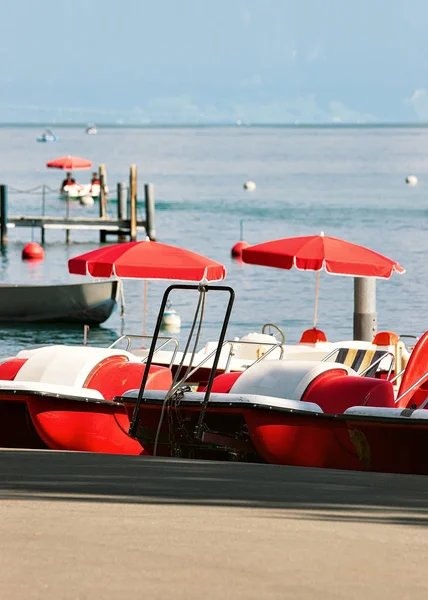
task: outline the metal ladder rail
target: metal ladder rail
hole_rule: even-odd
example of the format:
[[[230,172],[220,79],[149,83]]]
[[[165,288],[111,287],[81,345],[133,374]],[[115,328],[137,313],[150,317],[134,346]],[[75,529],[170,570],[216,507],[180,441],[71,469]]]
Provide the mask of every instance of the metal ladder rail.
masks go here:
[[[214,291],[228,293],[229,297],[219,337],[219,341],[214,358],[214,362],[211,370],[195,433],[195,438],[200,439],[204,417],[209,399],[213,382],[226,332],[233,306],[235,295],[234,290],[229,286],[208,285],[204,282],[197,285],[176,284],[169,286],[165,291],[161,303],[147,360],[147,365],[151,366],[158,337],[160,332],[163,316],[169,296],[173,290],[191,290],[198,291],[200,300],[202,295]],[[128,432],[131,437],[136,437],[139,421],[139,409],[143,398],[145,387],[147,382],[149,369],[146,368],[142,380],[135,404]],[[191,331],[196,324],[198,317],[202,317],[202,315],[198,315],[199,307],[198,303]]]
[[[177,339],[173,337],[168,337],[160,336],[156,339],[161,340],[166,340],[160,346],[155,349],[154,354],[155,354],[170,343],[174,343],[174,348],[170,362],[168,368],[171,368],[175,360],[179,347],[179,343]],[[146,335],[126,334],[120,337],[107,348],[111,349],[114,348],[116,345],[125,339],[128,341],[125,351],[129,351],[131,344],[131,339],[153,339],[153,336]],[[141,362],[143,365],[146,361],[147,363],[148,355],[142,359]]]

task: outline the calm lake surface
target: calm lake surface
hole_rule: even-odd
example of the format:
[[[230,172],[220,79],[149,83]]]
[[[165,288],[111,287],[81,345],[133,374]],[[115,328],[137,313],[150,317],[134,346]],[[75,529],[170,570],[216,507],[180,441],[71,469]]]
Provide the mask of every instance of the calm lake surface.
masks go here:
[[[230,249],[240,236],[240,220],[244,220],[244,239],[251,244],[283,237],[323,233],[367,246],[400,262],[408,272],[377,283],[378,326],[382,329],[419,335],[428,328],[427,301],[428,259],[428,128],[293,128],[257,127],[100,129],[97,136],[86,136],[83,128],[57,128],[58,143],[35,143],[40,130],[29,127],[4,127],[0,129],[0,181],[9,185],[9,213],[15,215],[41,214],[41,193],[27,191],[43,184],[57,190],[65,173],[45,168],[47,160],[70,154],[88,158],[96,165],[106,163],[111,196],[114,201],[116,182],[128,180],[130,163],[138,166],[139,199],[143,199],[143,183],[155,184],[157,241],[173,244],[204,254],[226,265],[228,274],[225,282],[237,291],[228,338],[259,330],[268,321],[283,327],[288,342],[298,341],[303,330],[312,326],[316,273],[278,270],[236,263],[230,257]],[[1,282],[45,284],[86,280],[67,273],[67,259],[98,247],[98,232],[71,232],[71,245],[65,246],[65,232],[47,231],[44,263],[31,264],[21,261],[22,246],[33,238],[40,241],[40,230],[10,229],[8,246],[0,258]],[[330,340],[352,338],[353,279],[321,273],[318,326],[324,330]],[[126,316],[123,322],[117,310],[105,324],[89,331],[88,343],[107,345],[122,333],[142,333],[143,282],[125,281]],[[1,356],[10,355],[29,345],[45,343],[82,343],[82,328],[32,326],[0,327],[2,338]],[[224,298],[209,295],[202,341],[217,339],[224,309]],[[163,291],[168,283],[155,281],[148,284],[148,332],[152,330]],[[185,332],[193,310],[194,297],[180,292],[173,302],[183,321],[181,333]],[[46,214],[65,214],[65,204],[55,192],[46,197]],[[98,207],[84,207],[75,201],[70,208],[71,215],[96,215]],[[75,172],[80,183],[89,183],[91,171]],[[409,173],[420,178],[415,188],[404,184]],[[248,178],[256,182],[256,191],[244,191],[243,184]],[[108,204],[109,213],[116,215],[116,202]],[[138,205],[143,219],[144,205]]]

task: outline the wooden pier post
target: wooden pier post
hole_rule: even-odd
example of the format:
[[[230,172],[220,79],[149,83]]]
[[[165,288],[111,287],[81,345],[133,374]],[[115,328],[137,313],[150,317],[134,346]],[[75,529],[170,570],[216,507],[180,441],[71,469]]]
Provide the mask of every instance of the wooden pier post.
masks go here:
[[[137,241],[137,165],[131,165],[130,170],[130,185],[129,189],[130,209],[130,241]]]
[[[154,192],[154,188],[153,184],[149,183],[144,185],[145,193],[146,221],[146,233],[151,241],[156,241],[155,218],[155,209]]]
[[[99,212],[100,218],[104,219],[107,217],[106,202],[106,164],[100,164],[99,167],[100,187],[99,206]],[[105,243],[106,239],[106,230],[100,230],[100,243]]]
[[[43,184],[42,189],[42,216],[45,216],[46,195],[46,186],[47,185]],[[43,245],[45,242],[45,230],[43,226],[41,229],[41,244]]]
[[[1,246],[6,245],[8,241],[7,238],[8,211],[7,208],[8,201],[7,186],[2,184],[0,187],[0,226]]]
[[[127,204],[128,190],[126,184],[122,182],[117,184],[117,208],[118,212],[117,214],[119,220],[127,220]],[[126,232],[121,230],[120,231],[118,237],[118,242],[126,242]]]

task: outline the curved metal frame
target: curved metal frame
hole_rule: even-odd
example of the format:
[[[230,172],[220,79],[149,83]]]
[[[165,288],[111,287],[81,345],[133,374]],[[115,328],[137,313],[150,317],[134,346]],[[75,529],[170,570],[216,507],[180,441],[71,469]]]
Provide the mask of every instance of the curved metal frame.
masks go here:
[[[169,365],[170,369],[174,363],[178,350],[179,346],[179,342],[176,338],[172,337],[159,336],[156,340],[165,340],[160,346],[155,349],[154,354],[155,354],[170,343],[174,343],[174,348],[171,359]],[[131,339],[148,339],[152,340],[153,336],[146,335],[126,334],[121,336],[107,348],[111,349],[115,347],[120,342],[125,339],[127,340],[127,345],[124,351],[129,351],[131,344]],[[143,364],[148,360],[148,355],[141,360]]]
[[[399,396],[397,398],[394,403],[397,403],[410,392],[412,391],[421,384],[424,380],[428,379],[428,371],[421,377],[404,392]],[[427,405],[428,401],[428,396],[420,406],[419,409],[422,409]]]
[[[389,351],[387,351],[380,357],[363,370],[360,374],[359,372],[358,375],[364,377],[366,373],[376,365],[381,363],[387,356],[391,356],[391,363],[387,373],[388,381],[391,374],[395,360],[395,357],[393,353]],[[326,362],[331,357],[339,352],[343,348],[335,348],[325,357],[320,362]]]
[[[205,357],[194,367],[191,370],[187,375],[185,380],[179,381],[180,385],[188,381],[191,376],[196,372],[211,358],[217,353],[217,346],[210,354]],[[278,360],[282,359],[284,351],[281,344],[272,344],[272,347],[265,353],[249,365],[246,370],[250,368],[255,364],[260,362],[269,354],[276,348],[281,348],[280,356]],[[222,350],[226,345],[230,345],[232,350],[233,345],[241,342],[235,341],[224,341],[221,347]],[[228,362],[227,363],[224,372],[228,373],[227,367],[231,366],[229,358],[234,355],[229,352]],[[252,344],[256,344],[260,345],[260,342],[242,342],[245,343]],[[270,345],[269,343],[264,345]]]
[[[380,357],[363,370],[359,375],[363,377],[366,373],[376,365],[381,363],[387,356],[391,356],[391,361],[390,366],[387,373],[387,379],[389,380],[394,364],[395,360],[395,357],[393,353],[389,351],[387,351]]]

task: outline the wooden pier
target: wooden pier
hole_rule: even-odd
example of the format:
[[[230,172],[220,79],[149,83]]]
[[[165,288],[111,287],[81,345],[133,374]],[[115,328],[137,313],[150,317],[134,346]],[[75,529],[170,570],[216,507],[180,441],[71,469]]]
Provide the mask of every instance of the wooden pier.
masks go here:
[[[23,216],[9,215],[8,208],[8,189],[6,185],[0,185],[0,236],[1,246],[8,243],[8,229],[19,227],[41,228],[41,242],[45,243],[45,234],[47,230],[64,230],[66,234],[66,243],[70,242],[70,231],[75,230],[86,231],[95,230],[99,232],[100,243],[105,243],[107,235],[116,235],[119,242],[137,240],[137,232],[143,230],[151,241],[156,239],[155,226],[155,209],[153,184],[144,185],[145,208],[146,218],[138,221],[137,214],[137,173],[136,166],[132,165],[130,170],[129,191],[125,183],[117,183],[117,218],[107,216],[107,200],[105,190],[105,168],[102,164],[100,168],[101,182],[101,192],[99,200],[99,217],[70,217],[69,212],[69,199],[66,206],[67,210],[65,216],[29,215]]]

